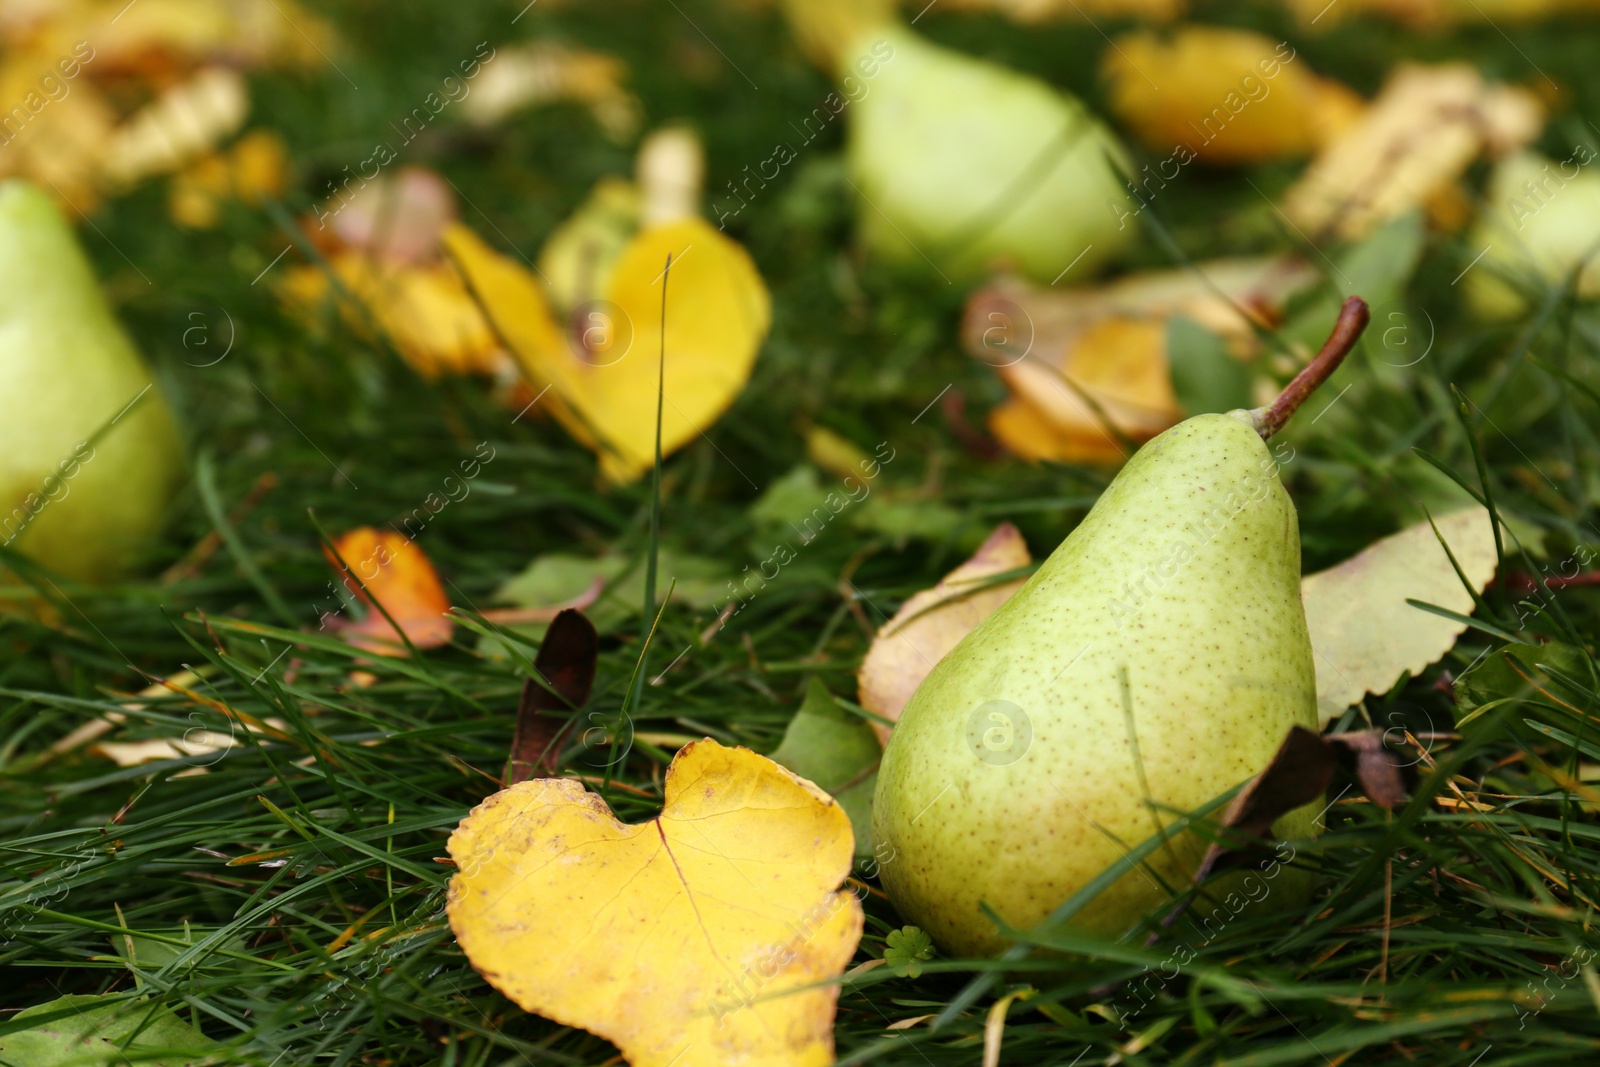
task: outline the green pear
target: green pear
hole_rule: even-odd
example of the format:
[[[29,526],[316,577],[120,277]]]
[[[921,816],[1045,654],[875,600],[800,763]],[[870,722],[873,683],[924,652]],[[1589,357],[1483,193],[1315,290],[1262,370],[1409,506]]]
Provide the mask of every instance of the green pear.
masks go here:
[[[1197,415],[1151,440],[1131,459],[1081,523],[1024,586],[938,662],[910,699],[886,746],[875,795],[874,834],[883,886],[900,912],[955,955],[994,954],[1006,945],[981,903],[1014,928],[1028,929],[1179,813],[1193,811],[1264,769],[1291,726],[1318,727],[1315,675],[1300,592],[1300,549],[1296,511],[1277,477],[1280,460],[1263,442],[1341,360],[1366,323],[1366,306],[1352,297],[1328,346],[1272,407],[1258,411]],[[1073,918],[1079,930],[1119,936],[1190,881],[1207,843],[1193,832],[1177,834],[1144,864],[1121,878]],[[1261,883],[1278,906],[1302,902],[1309,882],[1298,873]],[[1309,836],[1317,813],[1310,806],[1282,817],[1275,828],[1282,838]]]
[[[0,185],[0,542],[54,571],[84,581],[103,581],[118,577],[145,552],[158,531],[183,468],[177,431],[149,371],[110,310],[71,229],[52,200],[35,186],[13,180]]]
[[[847,171],[862,201],[857,215],[865,244],[883,259],[921,271],[932,269],[952,281],[971,280],[1000,265],[1047,283],[1074,266],[1073,278],[1086,278],[1135,235],[1134,206],[1112,159],[1127,167],[1127,153],[1111,132],[1079,101],[1030,76],[935,45],[908,29],[893,24],[866,29],[842,54],[842,79],[849,125]]]

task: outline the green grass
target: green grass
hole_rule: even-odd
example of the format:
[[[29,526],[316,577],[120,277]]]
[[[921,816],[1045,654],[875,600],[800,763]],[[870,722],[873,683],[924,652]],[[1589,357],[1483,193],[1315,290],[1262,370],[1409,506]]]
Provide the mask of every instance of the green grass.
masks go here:
[[[486,607],[496,586],[543,552],[648,551],[651,486],[599,490],[593,460],[550,423],[511,420],[473,381],[421,382],[387,352],[338,327],[319,335],[286,318],[258,274],[287,242],[271,214],[238,209],[207,235],[171,228],[158,182],[106,206],[83,240],[183,422],[196,470],[150,575],[189,559],[178,575],[92,590],[63,584],[42,612],[0,615],[0,963],[7,1013],[70,993],[148,993],[224,1043],[238,1064],[601,1064],[616,1053],[600,1039],[526,1015],[489,988],[457,949],[443,916],[445,837],[504,767],[522,675],[515,661],[480,656],[474,634],[412,660],[364,664],[378,684],[351,685],[357,653],[316,626],[334,600],[316,531],[383,524],[415,508],[483,440],[496,450],[469,497],[445,509],[419,538],[460,607]],[[1433,668],[1342,723],[1433,731],[1409,804],[1390,814],[1348,796],[1329,811],[1326,835],[1292,845],[1318,889],[1301,914],[1241,916],[1207,934],[1198,907],[1160,943],[1086,944],[1064,926],[1023,935],[1039,949],[1000,963],[933,958],[915,979],[879,967],[842,989],[836,1029],[844,1062],[976,1064],[992,1004],[1011,991],[1002,1063],[1491,1065],[1590,1062],[1600,1047],[1600,978],[1591,960],[1600,865],[1595,793],[1572,791],[1573,774],[1593,778],[1592,686],[1567,717],[1523,686],[1452,734],[1453,710]],[[804,457],[803,428],[814,424],[897,451],[875,494],[950,507],[959,521],[901,537],[835,524],[707,646],[697,641],[713,613],[675,604],[662,615],[651,670],[690,650],[619,719],[640,646],[631,623],[604,639],[593,707],[623,732],[704,735],[770,752],[814,675],[847,699],[873,625],[960,560],[997,521],[1015,520],[1041,555],[1070,531],[1108,479],[1104,472],[985,461],[961,449],[937,409],[916,418],[948,382],[980,414],[1002,395],[993,373],[958,349],[961,291],[887,274],[854,252],[834,131],[742,215],[738,230],[774,292],[774,326],[749,389],[703,439],[664,464],[660,544],[725,562],[731,577],[772,550],[749,506]],[[1300,458],[1285,474],[1300,511],[1307,571],[1327,566],[1415,518],[1431,456],[1542,534],[1548,567],[1600,546],[1600,406],[1592,390],[1600,378],[1595,310],[1554,291],[1529,321],[1488,329],[1466,317],[1453,279],[1477,251],[1456,235],[1431,233],[1408,296],[1438,331],[1429,357],[1402,373],[1380,373],[1370,339],[1337,416],[1286,432]],[[679,6],[614,2],[537,8],[511,28],[519,4],[338,6],[350,47],[337,73],[257,78],[253,122],[284,134],[301,169],[286,208],[296,212],[476,45],[550,32],[627,58],[650,123],[690,117],[707,139],[709,188],[769,153],[774,132],[829,92],[770,15],[685,0]],[[464,222],[530,253],[601,175],[631,168],[630,148],[606,142],[577,107],[538,111],[489,136],[443,127],[404,157],[447,173],[468,199]],[[1296,43],[1313,67],[1372,93],[1399,59],[1465,56],[1492,74],[1535,84],[1543,70],[1571,95],[1541,146],[1560,159],[1600,103],[1591,23],[1563,23],[1418,40],[1390,27],[1362,22]],[[1152,211],[1187,257],[1276,250],[1298,244],[1237,173],[1193,167]],[[1099,33],[1071,22],[1035,30],[933,10],[917,28],[1095,99]],[[120,768],[80,751],[47,758],[50,744],[105,711],[124,711],[123,739],[231,729],[216,705],[286,724],[224,754]],[[1594,651],[1600,593],[1575,586],[1518,615],[1526,595],[1504,581],[1484,594],[1483,621]],[[603,794],[624,821],[651,817],[667,753],[638,740]],[[879,957],[899,918],[874,895],[857,963]],[[194,312],[235,350],[213,367],[183,343]],[[129,705],[127,696],[189,665],[201,702],[170,694]],[[1270,6],[1214,6],[1204,16],[1288,32]],[[1501,640],[1471,630],[1443,665],[1456,674]],[[1295,171],[1268,166],[1251,178],[1275,197]],[[222,515],[229,533],[208,557],[191,556]],[[574,770],[605,774],[603,749],[573,754]],[[1136,266],[1171,262],[1153,238],[1131,255]],[[754,91],[693,27],[717,41],[761,87]],[[885,1031],[891,1021],[943,1014],[941,1026]],[[1459,790],[1488,808],[1450,807]],[[1510,557],[1501,574],[1540,566]],[[840,598],[848,574],[863,601]]]

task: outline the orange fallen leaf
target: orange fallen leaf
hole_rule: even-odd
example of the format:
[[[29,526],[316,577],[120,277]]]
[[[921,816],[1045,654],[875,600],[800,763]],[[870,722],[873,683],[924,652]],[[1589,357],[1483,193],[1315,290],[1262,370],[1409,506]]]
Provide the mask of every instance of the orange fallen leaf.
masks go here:
[[[858,673],[858,700],[864,708],[895,722],[907,701],[931,668],[983,619],[1005,602],[1026,581],[1021,577],[995,585],[994,576],[1029,565],[1033,560],[1019,531],[1008,522],[997,527],[972,557],[950,572],[933,587],[912,595],[876,634]],[[886,744],[890,730],[874,721],[873,728]]]
[[[832,1021],[839,987],[826,983],[845,969],[863,930],[863,912],[853,894],[837,891],[853,861],[853,837],[847,815],[827,794],[763,756],[707,740],[685,744],[666,771],[664,809],[658,818],[638,825],[620,824],[601,798],[570,778],[527,780],[489,797],[462,821],[448,842],[459,871],[450,882],[448,911],[451,927],[470,961],[490,983],[523,1008],[612,1041],[634,1067],[722,1067],[733,1062],[783,1067],[820,1067],[833,1061]]]
[[[1297,183],[1284,195],[1283,210],[1293,224],[1310,234],[1329,233],[1350,241],[1364,236],[1381,223],[1446,195],[1469,165],[1481,155],[1504,156],[1536,139],[1544,123],[1544,109],[1537,96],[1527,89],[1490,84],[1470,64],[1405,65],[1398,68],[1364,116],[1324,146]]]
[[[1245,30],[1189,24],[1164,37],[1146,30],[1122,35],[1104,55],[1101,70],[1111,84],[1111,109],[1146,145],[1168,157],[1132,176],[1140,199],[1154,198],[1194,158],[1216,163],[1246,164],[1306,155],[1327,142],[1358,117],[1365,103],[1350,89],[1314,73],[1291,45]]]
[[[1276,319],[1289,296],[1317,282],[1316,272],[1302,260],[1279,258],[1223,260],[1201,264],[1192,270],[1151,272],[1092,289],[1064,290],[1005,279],[973,295],[968,304],[962,333],[969,352],[993,366],[1011,391],[1012,399],[991,412],[990,429],[1008,450],[1026,459],[1115,464],[1127,457],[1120,436],[1136,443],[1151,438],[1181,418],[1166,351],[1169,319],[1182,314],[1225,340],[1232,356],[1251,358],[1259,348],[1255,330]]]
[[[324,617],[352,645],[383,656],[408,656],[406,641],[419,650],[449,643],[454,625],[448,613],[451,606],[435,569],[420,547],[396,531],[361,526],[339,537],[325,554],[353,596],[367,608],[366,616],[352,623],[333,616]],[[400,626],[404,639],[384,614],[384,610]],[[384,608],[382,612],[374,605],[374,599]]]

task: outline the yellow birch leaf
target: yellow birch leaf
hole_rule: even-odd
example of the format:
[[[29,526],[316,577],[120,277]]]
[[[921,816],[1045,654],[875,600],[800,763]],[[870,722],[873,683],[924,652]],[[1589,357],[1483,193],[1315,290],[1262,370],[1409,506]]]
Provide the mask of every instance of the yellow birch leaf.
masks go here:
[[[1475,606],[1437,540],[1442,535],[1465,576],[1479,593],[1493,577],[1497,563],[1495,538],[1487,509],[1475,505],[1434,520],[1439,534],[1425,521],[1377,542],[1344,562],[1302,579],[1302,594],[1314,656],[1319,708],[1324,725],[1368,693],[1385,693],[1408,670],[1413,676],[1446,654],[1467,626],[1407,604],[1408,598],[1470,616]]]
[[[585,105],[610,139],[624,142],[638,130],[642,110],[639,100],[623,86],[628,69],[621,60],[608,55],[547,42],[502,48],[482,70],[471,94],[463,100],[463,112],[472,123],[496,124],[521,109],[562,101],[575,101]]]
[[[833,1061],[832,1021],[839,987],[821,984],[843,972],[860,938],[864,917],[855,895],[836,891],[854,861],[849,817],[826,793],[761,755],[706,740],[685,744],[667,770],[661,817],[638,825],[621,824],[601,799],[570,778],[527,780],[488,798],[462,821],[448,842],[459,871],[450,883],[448,913],[452,929],[470,961],[492,985],[524,1009],[611,1040],[634,1067],[820,1067]]]
[[[1348,240],[1359,239],[1381,223],[1432,201],[1441,190],[1451,186],[1481,153],[1499,157],[1536,139],[1544,123],[1544,107],[1528,89],[1489,84],[1471,64],[1411,65],[1400,66],[1364,116],[1326,144],[1284,199],[1284,213],[1299,227],[1311,234],[1329,232]]]
[[[1023,577],[1000,584],[988,584],[993,576],[1028,565],[1033,560],[1019,531],[1011,523],[1000,524],[974,554],[931,588],[915,593],[876,634],[858,673],[858,694],[860,705],[885,718],[896,722],[906,702],[934,665],[977,625],[1025,583]],[[887,742],[889,729],[873,722],[881,741]]]
[[[599,451],[602,471],[611,482],[631,482],[653,466],[658,399],[661,394],[661,437],[664,456],[697,438],[732,403],[749,378],[757,352],[770,323],[770,297],[747,252],[701,219],[686,219],[641,230],[622,250],[596,303],[578,308],[571,329],[563,331],[556,323],[537,282],[523,266],[495,252],[459,224],[445,231],[445,246],[502,337],[506,339],[531,380],[555,396],[551,409],[577,438]],[[664,387],[658,395],[658,354],[665,347]],[[666,330],[662,337],[663,283],[667,285]],[[664,273],[669,255],[673,258],[670,279]]]
[[[1164,36],[1145,31],[1124,34],[1105,54],[1101,69],[1111,84],[1111,110],[1148,146],[1171,157],[1135,176],[1145,198],[1156,195],[1181,167],[1196,158],[1215,163],[1248,164],[1307,155],[1338,133],[1361,102],[1351,90],[1313,73],[1292,47],[1262,35],[1232,28],[1190,25]],[[1160,82],[1153,81],[1147,72],[1156,72]]]

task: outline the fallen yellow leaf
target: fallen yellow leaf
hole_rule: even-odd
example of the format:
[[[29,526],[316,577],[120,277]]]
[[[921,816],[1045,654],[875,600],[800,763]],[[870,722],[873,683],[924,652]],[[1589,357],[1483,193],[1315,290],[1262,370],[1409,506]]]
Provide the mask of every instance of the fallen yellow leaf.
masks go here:
[[[1006,279],[971,297],[962,330],[968,351],[993,366],[1011,391],[1012,399],[991,412],[989,428],[1008,450],[1026,459],[1082,463],[1118,463],[1127,457],[1118,435],[1140,443],[1181,419],[1166,352],[1166,327],[1172,316],[1183,315],[1223,338],[1233,356],[1252,357],[1258,348],[1256,329],[1274,321],[1289,296],[1317,282],[1316,272],[1302,260],[1278,258],[1218,260],[1189,270],[1163,271],[1131,276],[1104,287],[1067,291]]]
[[[350,622],[329,615],[324,618],[353,645],[382,656],[408,656],[403,638],[373,602],[380,603],[415,648],[432,648],[449,642],[453,629],[449,601],[431,561],[415,543],[396,531],[361,526],[342,535],[327,554],[330,564],[340,573],[347,588],[368,610],[362,619]]]
[[[693,218],[643,229],[623,248],[594,305],[582,307],[570,330],[561,330],[536,279],[520,264],[497,253],[468,229],[456,224],[445,233],[446,248],[497,329],[534,383],[550,390],[550,409],[574,436],[600,453],[602,473],[614,483],[634,480],[652,467],[659,396],[663,455],[672,452],[698,437],[732,402],[746,383],[770,321],[770,296],[745,250],[702,220]],[[665,336],[661,335],[664,285],[667,292]],[[657,355],[664,350],[664,372],[658,371]]]
[[[432,378],[446,372],[502,375],[511,369],[496,337],[456,272],[445,262],[422,266],[386,264],[355,251],[344,251],[329,257],[328,267],[354,302],[341,301],[338,308],[351,329],[366,335],[374,322],[396,349],[421,375]],[[307,314],[330,297],[328,274],[321,266],[305,265],[287,271],[282,290],[291,306]]]
[[[176,223],[190,228],[207,229],[216,225],[224,202],[231,199],[250,206],[259,205],[264,198],[281,196],[286,181],[287,151],[281,139],[273,131],[255,130],[245,135],[227,152],[207,156],[174,177],[169,194],[169,213]]]
[[[1475,607],[1473,598],[1463,586],[1438,538],[1442,536],[1474,591],[1480,592],[1494,576],[1497,560],[1494,532],[1486,508],[1474,505],[1435,520],[1438,532],[1426,521],[1377,542],[1337,566],[1302,578],[1302,595],[1314,655],[1319,709],[1324,725],[1368,693],[1384,693],[1408,670],[1413,676],[1448,652],[1467,625],[1409,606],[1408,598],[1470,616]]]
[[[661,817],[639,825],[620,824],[602,800],[573,779],[533,779],[490,796],[459,824],[448,844],[459,871],[450,882],[448,912],[452,929],[469,959],[491,984],[524,1009],[592,1032],[616,1044],[633,1067],[723,1067],[732,1063],[784,1067],[820,1067],[833,1061],[832,1021],[839,987],[823,984],[844,970],[862,933],[863,913],[853,894],[836,891],[854,860],[849,818],[826,793],[762,756],[707,740],[684,745],[668,769]]]
[[[1111,84],[1111,109],[1149,147],[1168,156],[1131,177],[1140,200],[1154,199],[1192,160],[1245,164],[1307,155],[1343,130],[1365,106],[1352,90],[1313,73],[1291,45],[1249,31],[1190,24],[1164,36],[1143,30],[1121,36],[1105,54],[1101,69]]]
[[[1344,239],[1359,239],[1384,221],[1431,202],[1451,186],[1478,155],[1502,156],[1536,139],[1545,119],[1540,100],[1527,89],[1489,84],[1470,64],[1407,65],[1397,69],[1364,116],[1324,146],[1284,199],[1283,210],[1295,225],[1312,234],[1330,232]]]
[[[861,706],[891,721],[898,720],[902,708],[925,676],[969,631],[1001,605],[1024,583],[1025,577],[992,585],[993,576],[1029,565],[1033,560],[1019,531],[1011,523],[1000,524],[974,555],[941,579],[934,587],[912,595],[876,634],[858,673],[858,695]],[[890,729],[874,721],[880,740],[886,743]]]

